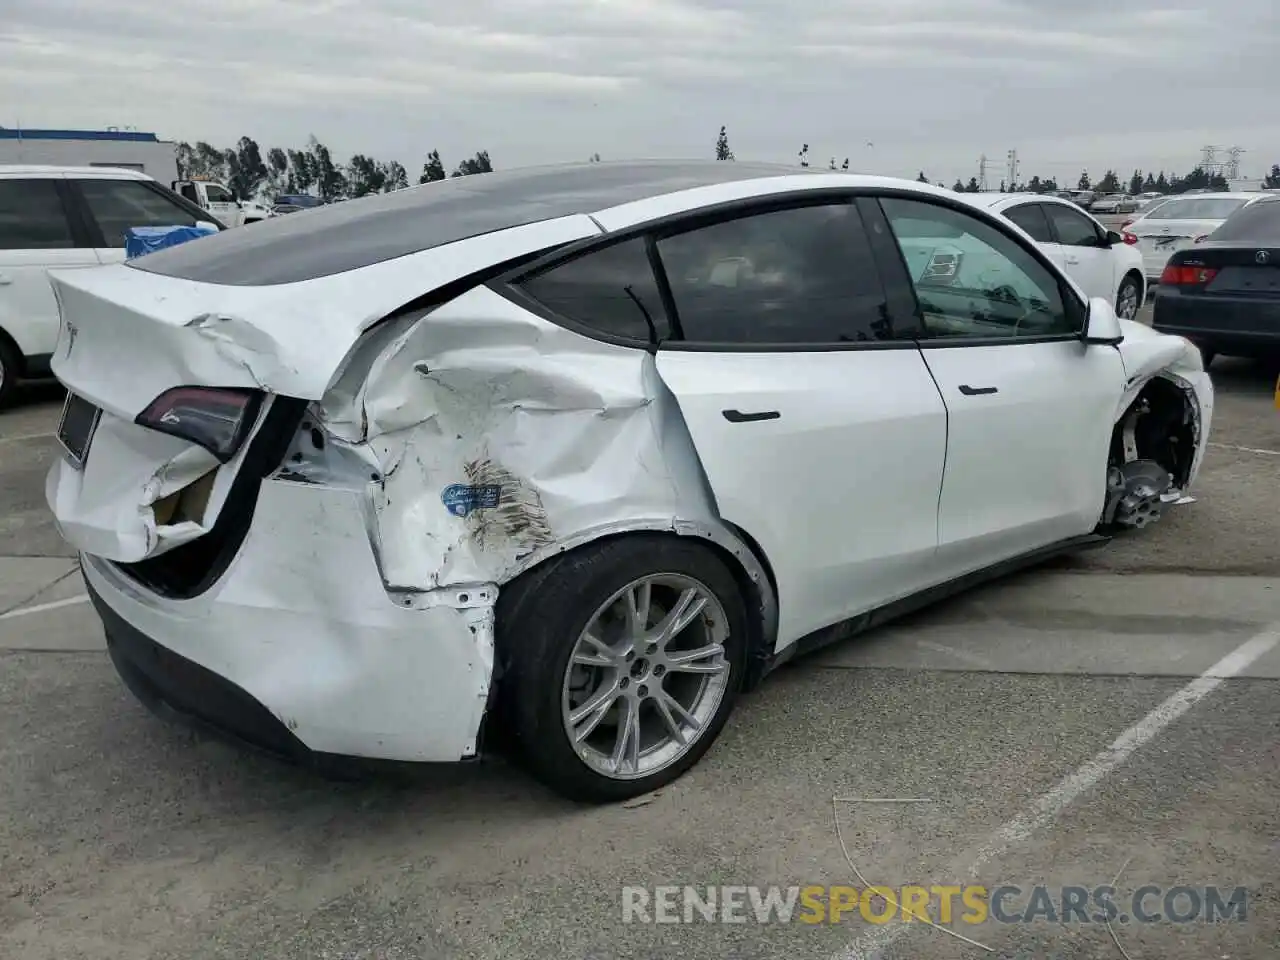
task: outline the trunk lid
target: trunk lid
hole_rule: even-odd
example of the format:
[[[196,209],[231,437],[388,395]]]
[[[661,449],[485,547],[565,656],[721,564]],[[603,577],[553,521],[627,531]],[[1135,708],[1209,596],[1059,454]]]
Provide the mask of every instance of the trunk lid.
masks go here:
[[[1275,246],[1229,242],[1224,243],[1206,242],[1184,252],[1176,260],[1181,265],[1198,267],[1215,271],[1212,278],[1203,288],[1203,294],[1229,294],[1235,297],[1255,297],[1268,300],[1280,299],[1280,247]]]

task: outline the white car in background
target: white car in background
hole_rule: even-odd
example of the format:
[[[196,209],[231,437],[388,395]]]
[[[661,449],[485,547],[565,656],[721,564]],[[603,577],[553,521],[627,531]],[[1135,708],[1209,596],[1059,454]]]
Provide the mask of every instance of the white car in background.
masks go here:
[[[1023,229],[1080,288],[1088,298],[1101,298],[1112,304],[1118,316],[1127,320],[1133,320],[1145,301],[1147,287],[1141,254],[1117,232],[1109,230],[1074,203],[1051,196],[1034,194],[997,194],[970,195],[969,199],[1005,216]]]
[[[1193,485],[1209,437],[1214,389],[1192,344],[1116,317],[1108,299],[1089,300],[1021,230],[962,195],[911,181],[765,165],[709,162],[583,163],[485,174],[325,206],[100,269],[53,274],[64,326],[52,368],[70,391],[45,492],[61,533],[76,550],[116,668],[136,697],[170,716],[183,714],[304,762],[324,766],[342,757],[451,762],[479,756],[494,721],[511,733],[523,759],[547,783],[572,798],[605,802],[642,794],[676,778],[712,745],[739,694],[787,659],[999,573],[1100,542],[1099,532],[1145,526]]]
[[[223,227],[215,218],[146,175],[128,168],[4,165],[0,167],[0,409],[10,401],[20,380],[48,377],[59,328],[57,304],[46,271],[93,267],[125,260],[125,230],[133,226],[192,226],[201,221]]]
[[[1150,284],[1157,283],[1170,256],[1203,240],[1223,223],[1236,210],[1265,196],[1261,192],[1241,193],[1220,192],[1187,194],[1173,197],[1142,210],[1122,228],[1126,244],[1136,248],[1142,257],[1144,275]]]

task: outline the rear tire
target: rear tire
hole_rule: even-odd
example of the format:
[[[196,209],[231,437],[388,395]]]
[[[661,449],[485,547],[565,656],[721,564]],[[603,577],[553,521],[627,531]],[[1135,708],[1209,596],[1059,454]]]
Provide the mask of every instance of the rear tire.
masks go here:
[[[568,554],[504,589],[499,605],[497,627],[507,666],[500,682],[501,715],[522,758],[537,778],[561,795],[580,802],[607,803],[642,795],[677,779],[703,756],[723,729],[742,683],[748,635],[746,607],[734,575],[709,547],[683,537],[633,535],[602,541]],[[660,628],[669,614],[680,627],[664,640]]]
[[[0,409],[6,408],[12,401],[18,385],[21,368],[20,358],[4,339],[0,338]]]

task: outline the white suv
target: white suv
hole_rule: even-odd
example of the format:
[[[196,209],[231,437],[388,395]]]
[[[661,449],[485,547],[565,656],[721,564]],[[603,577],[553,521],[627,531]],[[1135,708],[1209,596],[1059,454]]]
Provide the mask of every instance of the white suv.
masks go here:
[[[49,360],[55,348],[59,326],[58,307],[45,271],[116,263],[125,259],[125,230],[139,226],[193,225],[201,220],[223,227],[210,215],[143,174],[132,170],[98,167],[0,166],[0,408],[11,398],[18,380],[49,376]]]

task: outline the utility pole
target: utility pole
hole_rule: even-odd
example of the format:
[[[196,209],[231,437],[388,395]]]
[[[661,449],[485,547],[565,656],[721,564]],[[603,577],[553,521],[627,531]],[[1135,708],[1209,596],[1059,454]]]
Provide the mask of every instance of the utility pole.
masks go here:
[[[1010,191],[1014,191],[1016,185],[1019,181],[1019,165],[1016,149],[1010,149],[1007,154],[1008,174],[1007,184]]]
[[[1226,175],[1228,179],[1235,179],[1240,177],[1240,159],[1245,150],[1238,146],[1232,146],[1229,151],[1229,161]]]
[[[984,153],[980,158],[979,174],[978,179],[979,187],[980,191],[985,191],[988,189],[987,178],[987,169],[988,159]]]

